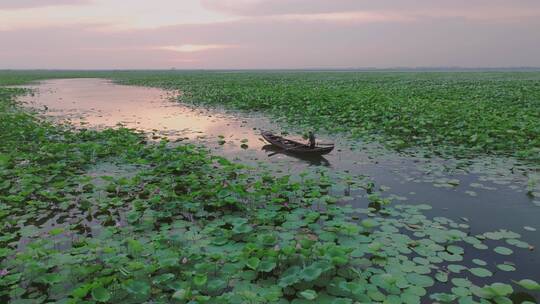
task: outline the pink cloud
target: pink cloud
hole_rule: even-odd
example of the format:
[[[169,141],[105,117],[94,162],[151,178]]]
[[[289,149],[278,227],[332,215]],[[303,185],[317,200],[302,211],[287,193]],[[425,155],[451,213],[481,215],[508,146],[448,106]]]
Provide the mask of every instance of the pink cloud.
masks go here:
[[[392,0],[334,0],[330,1],[326,0],[201,0],[201,3],[208,9],[224,12],[231,14],[245,16],[283,15],[294,14],[319,14],[345,12],[360,11],[385,11],[400,12],[404,13],[421,11],[428,12],[440,12],[444,11],[464,14],[469,11],[475,11],[482,10],[487,13],[493,10],[498,10],[505,9],[509,12],[515,11],[534,10],[538,12],[540,8],[540,2],[536,0],[515,0],[511,1],[503,0],[460,0],[444,1],[422,0],[402,0],[398,1]]]
[[[540,0],[462,0],[444,1],[422,0],[376,0],[201,0],[206,9],[212,9],[220,13],[208,13],[191,1],[192,9],[177,11],[166,7],[169,12],[167,24],[184,20],[184,24],[162,26],[163,11],[139,13],[148,4],[141,0],[133,11],[115,10],[126,13],[126,23],[146,18],[151,27],[130,27],[118,29],[118,18],[104,19],[101,13],[110,10],[109,2],[103,2],[91,15],[86,6],[34,10],[34,17],[28,17],[28,11],[0,10],[14,21],[30,22],[35,19],[40,19],[40,24],[0,29],[0,68],[283,68],[430,66],[467,66],[471,67],[514,66],[540,66],[540,41],[537,37],[540,30]],[[0,7],[21,8],[42,5],[84,4],[91,1],[77,0],[0,0]],[[42,10],[54,11],[57,15],[41,18]],[[181,16],[196,16],[187,12],[198,12],[200,17],[186,21]],[[169,4],[181,3],[170,0]]]
[[[174,45],[160,46],[153,48],[159,50],[179,52],[183,53],[202,52],[200,51],[216,50],[229,48],[233,48],[238,47],[233,45],[213,44],[184,44],[180,45]]]
[[[7,9],[22,9],[31,8],[52,6],[69,5],[75,5],[88,4],[92,2],[92,0],[2,0],[0,3],[0,10]]]
[[[225,68],[297,68],[344,67],[447,66],[483,67],[506,66],[540,66],[540,57],[536,56],[540,48],[540,40],[536,38],[540,25],[540,20],[536,18],[527,18],[518,23],[488,23],[452,18],[427,19],[397,24],[383,21],[368,24],[349,22],[327,22],[272,18],[249,18],[238,21],[199,25],[183,25],[141,30],[111,31],[95,30],[93,26],[82,25],[50,28],[17,30],[0,32],[0,68],[118,68]],[[197,48],[192,46],[219,46],[239,46],[234,48]],[[182,51],[163,49],[163,46],[178,46]]]
[[[396,13],[387,12],[387,13],[356,11],[351,12],[320,13],[312,14],[287,14],[258,17],[259,18],[267,18],[271,20],[292,20],[308,22],[334,22],[332,23],[341,22],[368,23],[385,22],[409,22],[414,21],[417,19]]]

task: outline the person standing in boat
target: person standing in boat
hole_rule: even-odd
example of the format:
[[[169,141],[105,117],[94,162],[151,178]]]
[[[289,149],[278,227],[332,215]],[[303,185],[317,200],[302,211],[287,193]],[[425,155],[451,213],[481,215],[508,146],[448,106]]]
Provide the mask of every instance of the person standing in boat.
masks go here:
[[[314,149],[316,145],[316,139],[314,133],[311,131],[309,131],[308,135],[309,141],[309,145],[310,149]]]

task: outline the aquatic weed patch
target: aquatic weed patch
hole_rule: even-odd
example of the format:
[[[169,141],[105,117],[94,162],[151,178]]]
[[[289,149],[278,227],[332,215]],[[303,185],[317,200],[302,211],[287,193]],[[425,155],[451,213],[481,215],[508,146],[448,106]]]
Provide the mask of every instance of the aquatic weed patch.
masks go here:
[[[145,144],[137,133],[124,129],[101,131],[75,131],[42,122],[14,107],[9,100],[14,92],[3,94],[0,124],[1,141],[9,144],[0,146],[1,202],[0,300],[16,303],[140,303],[146,301],[160,303],[350,303],[358,302],[411,303],[426,301],[473,303],[507,303],[517,291],[537,292],[538,286],[535,278],[514,278],[516,282],[498,281],[499,274],[513,271],[512,252],[530,250],[517,233],[502,230],[472,236],[468,224],[455,222],[443,217],[429,218],[424,215],[429,205],[392,206],[374,196],[372,208],[354,209],[346,205],[346,198],[330,196],[327,189],[333,184],[324,176],[305,177],[300,183],[286,177],[277,178],[266,172],[236,164],[189,145],[173,147],[167,143]],[[97,184],[88,172],[95,166],[112,160],[120,165],[136,166],[135,175],[102,177],[103,184]],[[45,226],[41,218],[49,213],[68,217]],[[484,250],[493,251],[498,257],[487,261],[479,260],[475,253]]]
[[[112,76],[124,83],[159,87],[181,90],[180,101],[225,106],[243,110],[265,111],[298,127],[309,129],[315,128],[334,133],[344,133],[362,137],[382,136],[383,141],[398,149],[414,146],[429,147],[437,152],[460,156],[481,153],[503,154],[538,161],[540,153],[540,74],[536,72],[522,73],[464,73],[334,72],[145,72],[117,74]]]
[[[267,112],[297,128],[322,130],[334,134],[346,134],[367,139],[380,140],[397,149],[420,146],[437,153],[451,156],[464,157],[487,153],[509,155],[535,162],[540,160],[540,72],[339,72],[327,71],[297,72],[264,71],[256,72],[234,71],[60,71],[0,71],[0,84],[22,84],[28,81],[55,78],[74,78],[95,77],[112,79],[125,84],[160,87],[180,92],[179,99],[183,102],[222,106],[243,110]]]

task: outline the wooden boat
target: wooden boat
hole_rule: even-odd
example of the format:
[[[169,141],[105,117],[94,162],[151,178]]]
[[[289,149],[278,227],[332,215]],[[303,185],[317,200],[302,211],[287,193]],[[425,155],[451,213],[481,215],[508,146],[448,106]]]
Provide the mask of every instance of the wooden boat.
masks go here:
[[[305,144],[279,136],[267,131],[262,131],[261,134],[264,139],[271,144],[278,147],[291,153],[309,155],[324,155],[330,153],[334,148],[333,144],[318,145],[313,148],[310,148],[309,145]]]
[[[324,155],[316,154],[306,154],[292,153],[288,151],[271,144],[265,144],[261,149],[269,153],[268,156],[269,157],[279,154],[283,154],[296,159],[300,160],[309,164],[313,166],[318,166],[331,167],[330,162],[326,159]]]

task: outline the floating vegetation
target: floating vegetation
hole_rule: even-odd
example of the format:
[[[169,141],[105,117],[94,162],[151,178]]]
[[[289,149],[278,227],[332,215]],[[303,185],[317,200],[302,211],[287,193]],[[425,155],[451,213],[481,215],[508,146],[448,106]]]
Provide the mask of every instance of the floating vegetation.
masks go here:
[[[513,275],[519,266],[513,254],[528,252],[532,247],[518,233],[503,229],[481,233],[470,232],[475,223],[467,218],[452,219],[444,216],[428,216],[432,206],[426,204],[398,204],[402,197],[387,193],[392,188],[376,185],[372,180],[341,175],[347,186],[338,185],[322,171],[302,174],[296,179],[287,175],[276,177],[266,170],[238,164],[212,155],[205,149],[186,144],[171,145],[165,140],[148,144],[140,133],[122,127],[112,130],[75,130],[41,121],[15,107],[11,98],[23,90],[0,88],[0,230],[0,302],[17,303],[311,303],[415,303],[434,301],[442,303],[510,303],[524,294],[532,304],[540,289],[537,279],[512,276],[512,280],[499,280],[500,274]],[[351,193],[365,192],[365,207],[350,207]],[[434,178],[433,182],[452,188],[461,187],[459,180]],[[332,189],[346,190],[342,196]]]
[[[182,90],[181,101],[226,106],[243,110],[265,111],[293,124],[335,132],[344,132],[361,137],[381,135],[386,143],[400,150],[413,145],[428,147],[440,153],[459,155],[481,153],[495,153],[511,155],[534,161],[540,161],[540,107],[539,72],[506,73],[382,73],[323,72],[293,73],[167,73],[145,72],[136,74],[116,73],[113,77],[125,83]]]

